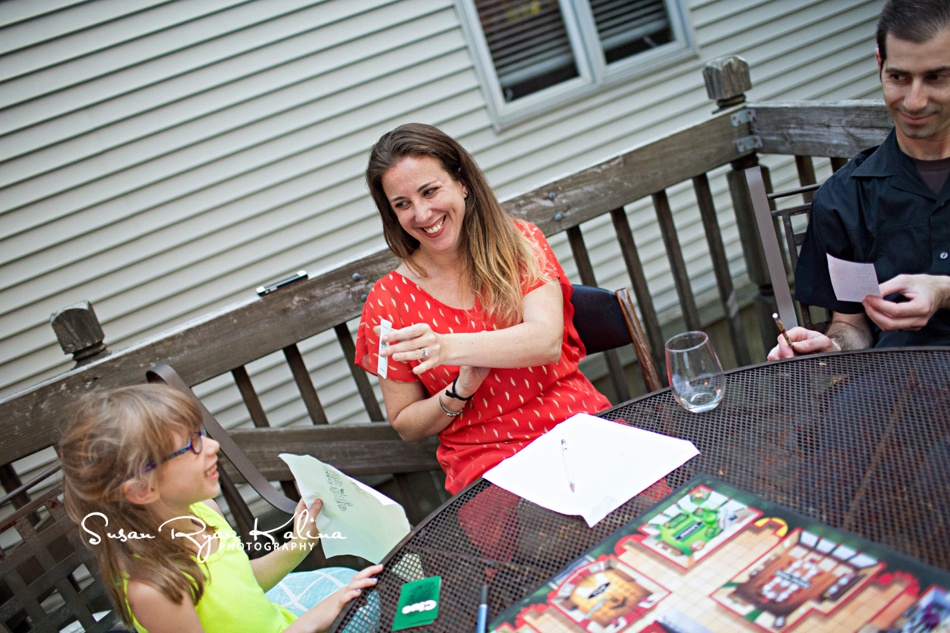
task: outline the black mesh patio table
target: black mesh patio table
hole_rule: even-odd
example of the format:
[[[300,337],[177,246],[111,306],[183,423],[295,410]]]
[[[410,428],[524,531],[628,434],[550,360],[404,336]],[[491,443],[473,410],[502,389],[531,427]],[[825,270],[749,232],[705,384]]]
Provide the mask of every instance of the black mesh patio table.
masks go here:
[[[673,490],[702,472],[811,518],[861,536],[942,569],[950,569],[950,348],[920,348],[806,356],[727,371],[725,396],[718,409],[696,415],[683,410],[667,389],[630,401],[599,414],[606,419],[621,420],[644,429],[691,440],[701,454],[664,478]],[[564,516],[536,505],[480,479],[435,511],[388,555],[376,590],[364,593],[344,611],[333,630],[353,632],[390,631],[402,583],[430,576],[442,576],[439,618],[423,630],[454,632],[474,631],[481,585],[489,585],[489,621],[620,527],[638,517],[657,503],[657,496],[643,493],[626,502],[591,529],[579,516]]]

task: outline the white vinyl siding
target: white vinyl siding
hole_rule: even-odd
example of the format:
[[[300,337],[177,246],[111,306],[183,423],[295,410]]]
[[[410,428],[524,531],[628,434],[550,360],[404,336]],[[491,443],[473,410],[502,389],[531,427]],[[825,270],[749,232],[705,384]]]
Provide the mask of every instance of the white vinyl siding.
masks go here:
[[[408,120],[436,124],[460,140],[474,155],[503,200],[704,119],[713,109],[701,81],[705,61],[735,53],[749,61],[753,84],[749,99],[828,99],[881,97],[873,56],[873,31],[883,0],[688,0],[686,13],[696,41],[696,55],[496,131],[454,0],[71,1],[6,0],[0,4],[0,393],[7,395],[70,367],[49,325],[50,313],[86,298],[92,302],[113,350],[234,302],[253,299],[256,286],[303,268],[315,275],[384,246],[380,224],[362,178],[369,148],[382,133]],[[361,408],[331,334],[301,345],[331,421],[352,420]],[[649,200],[630,205],[629,215],[659,309],[666,315],[676,311],[676,296]],[[288,373],[274,359],[264,359],[250,369],[273,424],[297,423],[307,415]],[[683,243],[694,291],[706,294],[715,288],[692,192],[685,185],[670,193],[678,226],[689,227]],[[611,288],[630,285],[608,220],[583,226],[600,286]],[[745,270],[723,180],[715,179],[713,190],[733,271]],[[218,389],[222,378],[204,392],[228,425],[246,419],[233,390]],[[564,238],[552,240],[568,274],[577,276]],[[781,164],[778,179],[791,172]]]

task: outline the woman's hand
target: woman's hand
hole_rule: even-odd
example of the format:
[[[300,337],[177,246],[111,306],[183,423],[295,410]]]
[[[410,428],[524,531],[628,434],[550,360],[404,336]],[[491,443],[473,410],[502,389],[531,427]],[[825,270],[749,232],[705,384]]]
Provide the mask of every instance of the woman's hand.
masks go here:
[[[555,279],[533,290],[524,296],[524,313],[522,322],[509,327],[481,331],[441,334],[433,331],[428,323],[418,323],[393,331],[382,341],[389,345],[380,352],[381,357],[403,362],[417,361],[413,371],[417,376],[441,365],[504,368],[532,367],[556,362],[561,358],[564,332],[562,290]],[[377,325],[374,330],[378,336],[381,332]]]
[[[468,397],[472,395],[476,392],[490,372],[490,368],[480,367],[462,366],[455,385],[456,393],[461,396]]]
[[[392,331],[382,340],[389,345],[379,353],[383,357],[390,357],[399,362],[419,361],[418,365],[413,368],[413,372],[418,375],[435,368],[444,363],[448,358],[445,347],[446,340],[444,336],[433,331],[430,325],[425,323],[419,323]],[[381,328],[377,327],[373,329],[379,334]]]
[[[382,565],[374,565],[364,569],[356,574],[346,587],[340,589],[316,605],[298,618],[286,631],[291,632],[314,632],[325,631],[332,623],[346,604],[361,594],[363,589],[377,585],[377,578],[371,577],[380,573],[383,569]]]

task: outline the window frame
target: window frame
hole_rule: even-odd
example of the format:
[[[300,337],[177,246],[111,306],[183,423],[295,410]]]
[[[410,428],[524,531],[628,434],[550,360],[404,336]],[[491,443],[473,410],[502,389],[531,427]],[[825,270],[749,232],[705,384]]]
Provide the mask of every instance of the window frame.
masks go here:
[[[696,55],[695,39],[687,15],[686,0],[663,0],[669,19],[674,41],[656,48],[613,63],[607,64],[589,0],[558,0],[579,76],[510,102],[506,102],[475,4],[475,0],[455,0],[462,29],[471,51],[478,80],[495,130],[499,131],[530,118],[568,104],[621,82],[644,76],[661,67],[665,67]]]

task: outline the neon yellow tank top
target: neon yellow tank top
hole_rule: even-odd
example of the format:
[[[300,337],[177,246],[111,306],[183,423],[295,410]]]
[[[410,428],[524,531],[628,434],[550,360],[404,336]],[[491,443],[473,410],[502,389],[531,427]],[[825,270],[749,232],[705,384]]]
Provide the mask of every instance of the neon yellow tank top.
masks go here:
[[[283,631],[298,617],[287,609],[268,600],[255,578],[247,555],[236,533],[221,515],[204,503],[196,503],[189,507],[195,516],[214,528],[219,540],[217,551],[207,557],[205,561],[206,579],[203,597],[195,607],[205,633],[233,633],[242,631],[268,633],[278,633]],[[136,619],[135,626],[140,633],[148,633]],[[124,584],[127,589],[127,579]]]

